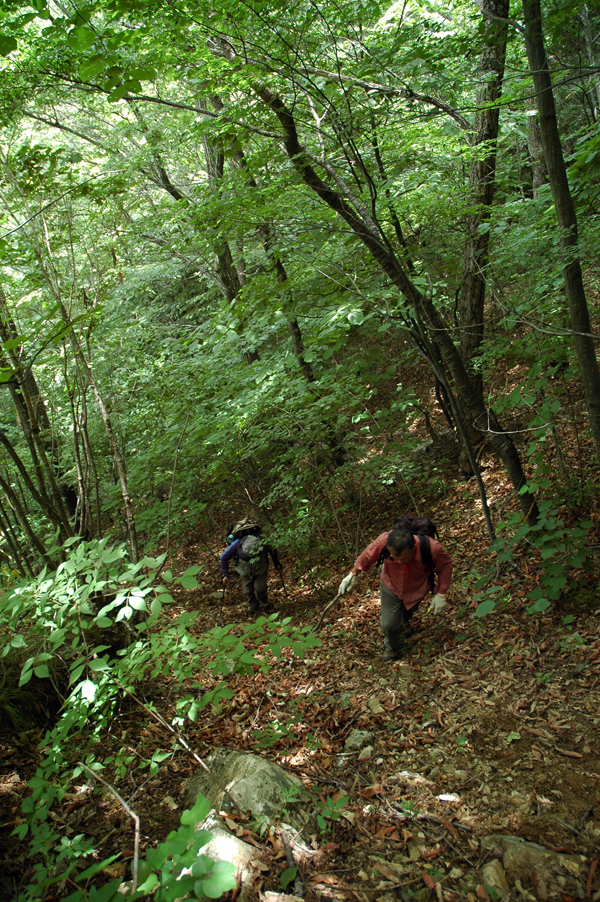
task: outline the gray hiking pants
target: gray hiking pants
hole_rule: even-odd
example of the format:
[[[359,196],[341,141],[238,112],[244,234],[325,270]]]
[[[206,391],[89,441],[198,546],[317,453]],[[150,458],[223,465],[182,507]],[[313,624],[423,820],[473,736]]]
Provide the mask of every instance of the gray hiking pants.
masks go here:
[[[267,569],[262,573],[254,576],[248,573],[240,573],[241,578],[248,601],[249,611],[258,611],[261,606],[265,608],[268,602],[267,597]]]
[[[418,604],[407,610],[399,597],[381,583],[380,588],[381,611],[380,620],[381,629],[384,636],[384,645],[387,650],[396,653],[402,650],[406,634],[405,627],[417,609]]]

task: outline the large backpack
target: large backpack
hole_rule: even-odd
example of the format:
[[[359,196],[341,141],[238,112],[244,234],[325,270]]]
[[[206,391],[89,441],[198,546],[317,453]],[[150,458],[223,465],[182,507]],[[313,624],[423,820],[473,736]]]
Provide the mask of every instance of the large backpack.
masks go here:
[[[421,558],[424,567],[428,574],[428,578],[431,591],[434,592],[435,580],[434,563],[429,538],[437,538],[438,533],[436,524],[428,518],[424,517],[416,517],[409,515],[404,515],[393,524],[392,529],[406,529],[414,535],[418,535],[420,539]],[[385,546],[378,559],[378,564],[382,563],[390,556]]]
[[[265,572],[268,567],[268,553],[261,536],[261,527],[247,517],[233,527],[231,536],[234,541],[239,539],[239,544],[236,550],[236,569],[239,574],[255,577]]]

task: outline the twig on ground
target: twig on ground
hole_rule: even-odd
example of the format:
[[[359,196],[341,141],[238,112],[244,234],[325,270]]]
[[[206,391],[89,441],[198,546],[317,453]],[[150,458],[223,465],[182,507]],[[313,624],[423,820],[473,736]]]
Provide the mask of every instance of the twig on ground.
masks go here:
[[[245,813],[238,803],[227,789],[213,774],[199,755],[191,749],[189,745],[181,733],[173,728],[158,712],[154,711],[142,702],[129,690],[121,683],[119,683],[121,689],[143,708],[146,712],[173,735],[184,750],[188,752],[200,765],[213,781],[229,800],[236,809],[242,813]]]
[[[123,808],[133,820],[135,825],[134,844],[134,851],[132,871],[132,881],[131,894],[134,895],[137,888],[138,880],[139,851],[140,829],[140,818],[129,806],[123,799],[114,787],[101,777],[98,773],[94,771],[82,762],[77,762],[77,765],[89,773],[93,779],[97,780],[111,792]]]

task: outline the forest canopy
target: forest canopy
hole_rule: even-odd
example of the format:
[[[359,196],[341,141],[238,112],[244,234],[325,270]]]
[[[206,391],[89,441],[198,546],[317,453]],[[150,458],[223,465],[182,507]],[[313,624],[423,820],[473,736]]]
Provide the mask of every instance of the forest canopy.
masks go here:
[[[530,614],[548,610],[590,564],[588,542],[600,457],[600,374],[597,361],[600,182],[600,7],[579,2],[400,0],[387,6],[372,0],[222,1],[156,0],[35,0],[29,5],[3,0],[0,36],[0,255],[0,560],[2,657],[18,666],[21,684],[62,674],[65,707],[40,773],[43,812],[26,811],[38,853],[54,774],[66,768],[67,744],[94,722],[86,755],[105,727],[116,703],[147,677],[165,676],[172,662],[184,691],[177,700],[177,728],[229,697],[225,676],[267,667],[254,646],[303,651],[319,641],[303,624],[247,627],[239,642],[226,626],[190,640],[190,613],[163,626],[161,618],[178,588],[197,588],[200,563],[177,573],[169,555],[191,535],[226,537],[230,524],[245,512],[255,516],[293,557],[295,572],[312,571],[319,554],[350,564],[364,539],[360,522],[364,509],[421,513],[452,486],[464,484],[471,533],[485,550],[486,567],[468,574],[480,617],[496,607],[499,572],[524,545],[539,569],[523,590]],[[109,660],[115,636],[87,634],[122,626],[125,620],[137,641]],[[219,682],[197,702],[193,660],[200,657]],[[52,885],[53,871],[40,866],[27,900]]]
[[[417,423],[452,429],[461,443],[461,471],[478,474],[475,451],[484,438],[500,457],[530,526],[538,519],[539,465],[523,463],[522,425],[537,448],[562,441],[558,427],[566,376],[581,378],[596,455],[600,451],[599,380],[588,308],[595,285],[590,251],[597,239],[595,172],[598,87],[592,11],[572,3],[542,11],[534,2],[512,12],[506,3],[447,4],[224,4],[219,7],[127,2],[55,8],[40,1],[32,8],[8,7],[4,13],[2,129],[4,391],[2,535],[6,567],[32,573],[43,559],[57,563],[56,537],[123,535],[134,561],[174,530],[180,534],[206,514],[207,499],[235,495],[294,524],[295,542],[309,521],[332,518],[341,482],[350,505],[357,490],[412,477],[409,451],[420,439]],[[416,394],[413,372],[428,366],[430,390]],[[507,371],[522,366],[523,380],[507,394]],[[550,90],[533,82],[529,70],[546,75]],[[548,97],[553,109],[538,115],[538,98]]]

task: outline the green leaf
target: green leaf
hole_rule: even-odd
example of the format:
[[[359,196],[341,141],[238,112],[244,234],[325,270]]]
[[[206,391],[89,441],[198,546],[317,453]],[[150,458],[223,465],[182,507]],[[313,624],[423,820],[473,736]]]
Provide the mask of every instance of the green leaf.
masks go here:
[[[93,79],[104,71],[106,67],[106,59],[102,56],[96,56],[81,66],[80,75],[83,80]]]
[[[137,68],[127,71],[127,77],[131,79],[136,79],[142,81],[153,81],[157,75],[156,71],[150,67],[145,67],[141,68]]]
[[[50,674],[48,667],[44,664],[34,667],[34,671],[35,675],[39,678],[49,678]]]
[[[75,879],[75,883],[90,878],[121,856],[119,852],[102,861],[95,863],[83,871],[79,873]]]
[[[182,577],[193,576],[197,575],[201,571],[202,567],[195,565],[186,569],[182,575]]]
[[[14,37],[7,35],[0,35],[0,56],[6,56],[18,48],[18,44]]]
[[[526,611],[530,614],[540,613],[550,607],[551,603],[547,598],[542,597],[538,599],[535,603],[527,607]]]
[[[362,310],[355,310],[350,312],[347,317],[350,323],[354,325],[360,325],[364,322],[365,318]]]
[[[188,589],[199,588],[199,584],[195,577],[191,576],[182,576],[175,581],[180,583],[182,587]]]
[[[92,886],[88,898],[90,902],[114,902],[119,899],[123,898],[119,890],[123,880],[120,877],[113,880],[99,888]]]
[[[188,809],[182,813],[180,820],[183,825],[194,825],[204,820],[208,814],[210,807],[210,803],[202,793],[200,793],[197,798],[195,803],[192,809]]]
[[[217,899],[224,893],[237,887],[237,883],[235,877],[236,868],[233,864],[223,861],[217,861],[212,871],[212,876],[204,881],[202,889],[205,895],[213,899]]]
[[[107,658],[94,659],[89,662],[89,667],[92,672],[98,672],[110,670],[110,665]]]
[[[296,878],[298,871],[298,867],[289,867],[284,870],[280,876],[280,884],[283,890],[285,891],[290,883]]]
[[[486,599],[485,601],[481,602],[478,606],[476,610],[476,616],[480,617],[480,618],[485,616],[493,611],[496,605],[495,601],[491,599]]]

